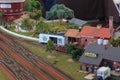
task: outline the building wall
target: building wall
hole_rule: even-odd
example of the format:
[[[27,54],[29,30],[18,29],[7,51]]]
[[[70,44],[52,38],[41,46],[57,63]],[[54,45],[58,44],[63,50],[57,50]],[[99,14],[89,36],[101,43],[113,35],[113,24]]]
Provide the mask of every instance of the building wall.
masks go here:
[[[98,67],[99,66],[88,64],[82,63],[82,70],[86,71],[92,73],[94,73],[97,71]],[[94,67],[94,71],[92,72],[92,70]],[[87,70],[88,67],[88,71]]]
[[[0,6],[0,9],[3,12],[3,16],[2,19],[4,19],[4,20],[13,20],[21,16],[24,13],[22,13],[23,12],[23,3],[8,3],[9,4],[12,6],[7,8],[7,7],[4,7],[4,6],[2,7]],[[0,3],[0,4],[5,4],[5,3]],[[6,4],[7,4],[7,3]]]
[[[97,38],[93,38],[85,37],[81,37],[79,41],[79,45],[85,46],[85,47],[89,44],[93,42],[96,42],[97,40]],[[87,40],[87,41],[86,42],[86,40]]]
[[[99,66],[94,65],[90,64],[82,63],[82,70],[87,71],[86,68],[88,68],[88,72],[92,73],[92,68],[94,68],[94,72],[96,72],[99,67],[103,66],[107,66],[111,68],[111,70],[119,71],[120,73],[120,62],[109,60],[104,59],[104,61],[103,59]]]
[[[115,70],[119,68],[120,70],[120,62],[110,60],[104,59],[101,64],[101,66],[108,66],[112,69],[110,70]]]

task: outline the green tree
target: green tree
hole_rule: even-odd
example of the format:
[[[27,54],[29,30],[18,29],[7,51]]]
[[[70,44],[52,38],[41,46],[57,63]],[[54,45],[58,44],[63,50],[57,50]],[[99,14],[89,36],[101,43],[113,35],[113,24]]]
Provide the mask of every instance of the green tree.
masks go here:
[[[66,49],[67,53],[72,54],[72,51],[76,49],[76,46],[72,44],[66,44],[65,47],[66,45]]]
[[[47,12],[46,13],[46,19],[51,19],[52,21],[52,26],[54,26],[54,17],[52,16],[54,16],[53,12],[49,12],[51,11]]]
[[[46,52],[50,52],[52,55],[52,52],[54,49],[55,48],[54,43],[52,40],[49,40],[46,46]]]
[[[76,48],[76,49],[71,51],[72,55],[72,59],[77,59],[78,60],[83,53],[84,52],[84,48],[82,47],[78,47],[80,48]]]
[[[40,2],[36,0],[31,0],[29,7],[29,9],[31,12],[29,16],[31,16],[29,17],[35,20],[36,20],[36,25],[37,23],[37,22],[40,18],[42,15],[42,10],[43,8]]]
[[[49,27],[45,22],[41,21],[39,21],[36,26],[35,33],[36,34],[44,33],[48,33],[49,29]]]
[[[115,46],[115,39],[113,38],[110,39],[110,44],[113,46]]]
[[[31,2],[31,0],[25,0],[24,5],[23,7],[24,11],[29,11],[29,7]]]
[[[0,12],[0,17],[4,16],[3,15],[3,12],[1,10]],[[4,24],[3,23],[2,19],[0,22],[0,25]]]
[[[110,44],[112,44],[112,46],[116,47],[120,46],[120,37],[116,38],[118,39],[111,38],[110,40]]]
[[[42,15],[42,14],[41,10],[37,10],[35,11],[31,13],[30,12],[30,16],[29,14],[30,18],[36,20],[36,25],[37,23],[37,22],[40,18]]]
[[[120,38],[119,36],[116,40],[116,45],[117,47],[120,46]]]
[[[53,6],[50,10],[51,11],[47,11],[46,14],[46,18],[49,19],[53,19],[58,18],[60,22],[60,26],[61,24],[61,22],[63,18],[68,19],[69,18],[73,18],[74,16],[74,11],[73,10],[66,7],[65,5],[61,4],[57,4]]]
[[[0,12],[0,17],[2,17],[3,16],[3,12],[1,10]]]
[[[29,19],[25,19],[22,21],[21,28],[28,30],[31,30],[33,25],[33,24]]]
[[[29,11],[34,12],[34,10],[41,10],[41,12],[43,8],[41,4],[38,0],[31,0],[30,3],[29,7]]]

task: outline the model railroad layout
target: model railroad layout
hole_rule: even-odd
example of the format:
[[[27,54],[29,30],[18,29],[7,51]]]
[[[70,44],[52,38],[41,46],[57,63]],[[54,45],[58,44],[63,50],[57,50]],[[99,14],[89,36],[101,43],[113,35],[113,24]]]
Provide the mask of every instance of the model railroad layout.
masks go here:
[[[14,37],[11,38],[10,35],[5,34],[1,32],[0,33],[0,71],[3,71],[5,74],[9,79],[10,80],[74,80],[73,78],[61,71],[57,68],[53,66],[53,65],[42,58],[36,54],[32,52],[27,49],[26,49],[21,45],[17,42],[16,41]]]

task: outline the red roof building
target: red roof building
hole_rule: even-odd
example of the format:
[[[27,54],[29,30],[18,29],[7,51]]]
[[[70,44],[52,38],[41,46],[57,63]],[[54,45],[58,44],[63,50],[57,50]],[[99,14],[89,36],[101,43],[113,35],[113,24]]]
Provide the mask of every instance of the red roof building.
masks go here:
[[[76,43],[77,41],[77,44],[79,40],[79,36],[78,38],[77,35],[79,32],[79,30],[77,29],[68,29],[64,36],[68,37],[68,44]]]
[[[110,29],[108,28],[102,28],[101,26],[101,28],[89,26],[84,26],[80,33],[79,32],[78,36],[85,37],[83,36],[88,37],[86,36],[90,37],[94,37],[103,38],[107,38],[107,39],[111,38],[111,36]]]
[[[65,34],[65,36],[70,37],[76,37],[79,32],[79,30],[77,29],[68,29],[68,30]]]
[[[23,2],[26,0],[0,0],[0,11],[2,11],[3,15],[4,16],[0,19],[4,20],[2,19],[9,21],[9,20],[13,20],[20,17],[23,13]]]
[[[99,40],[97,39],[102,39],[103,41],[101,44],[106,45],[104,44],[109,44],[107,43],[105,42],[107,39],[107,41],[108,43],[108,41],[112,36],[113,32],[113,29],[109,28],[105,28],[101,26],[94,27],[92,26],[84,26],[82,30],[81,31],[77,29],[68,29],[68,30],[65,34],[64,36],[68,37],[68,45],[70,43],[74,43],[72,44],[77,43],[75,44],[80,45],[86,47],[88,46],[88,44],[95,42],[99,43],[100,42],[96,42]]]
[[[112,36],[113,32],[113,28],[112,30],[112,32],[110,28],[105,28],[100,26],[96,27],[88,26],[84,26],[80,33],[77,35],[80,36],[80,42],[79,40],[80,43],[78,44],[86,46],[90,43],[93,42],[97,42],[97,39],[105,39],[109,40]]]

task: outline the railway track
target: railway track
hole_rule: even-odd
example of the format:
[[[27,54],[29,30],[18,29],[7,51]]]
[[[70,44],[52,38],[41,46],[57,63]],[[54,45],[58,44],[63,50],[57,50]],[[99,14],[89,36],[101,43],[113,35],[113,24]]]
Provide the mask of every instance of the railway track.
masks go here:
[[[5,34],[1,32],[0,33],[0,70],[1,68],[3,72],[8,76],[10,80],[74,80],[74,79],[57,68],[53,66],[53,65],[42,58],[36,54],[32,52],[25,48],[17,42],[17,40],[24,41],[31,44],[35,45],[40,46],[40,44],[37,44],[31,41],[24,40],[20,38],[16,38],[12,36]]]

